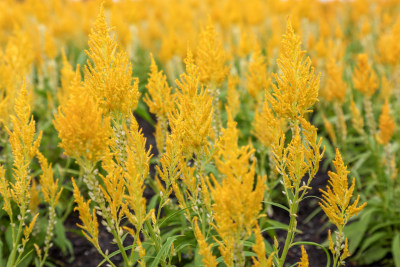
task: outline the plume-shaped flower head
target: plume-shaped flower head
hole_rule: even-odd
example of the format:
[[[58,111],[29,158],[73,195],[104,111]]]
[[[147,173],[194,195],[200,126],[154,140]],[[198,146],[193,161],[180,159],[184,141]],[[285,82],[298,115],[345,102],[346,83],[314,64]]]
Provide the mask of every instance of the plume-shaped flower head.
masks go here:
[[[110,34],[110,29],[107,24],[103,8],[101,7],[99,14],[89,36],[89,50],[86,52],[89,58],[87,66],[85,70],[85,86],[88,90],[90,94],[99,104],[106,114],[110,114],[117,117],[121,114],[126,117],[128,116],[130,111],[136,108],[139,96],[138,87],[138,78],[132,78],[132,66],[126,53],[120,50],[114,36],[112,38]]]
[[[314,69],[311,65],[311,59],[305,56],[305,51],[301,50],[301,44],[300,37],[295,34],[292,26],[290,20],[288,20],[286,31],[281,44],[281,50],[280,55],[277,61],[279,68],[281,72],[274,75],[277,84],[272,84],[272,93],[268,95],[268,99],[275,113],[280,117],[293,119],[311,111],[311,107],[318,101],[318,95],[320,75],[314,75]]]
[[[328,174],[330,178],[326,191],[320,189],[323,199],[320,203],[320,205],[328,217],[330,221],[338,227],[338,229],[342,229],[351,217],[357,214],[365,207],[366,203],[358,206],[360,196],[350,205],[351,200],[355,186],[355,178],[353,178],[352,186],[348,187],[348,178],[347,176],[349,172],[343,161],[338,149],[337,148],[335,159],[333,163],[337,173],[329,172]]]

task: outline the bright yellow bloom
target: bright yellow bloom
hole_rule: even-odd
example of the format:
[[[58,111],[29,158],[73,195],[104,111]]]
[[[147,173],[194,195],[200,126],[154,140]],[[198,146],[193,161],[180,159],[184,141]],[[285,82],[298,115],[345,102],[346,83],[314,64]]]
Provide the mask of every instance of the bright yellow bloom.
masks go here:
[[[327,132],[329,136],[329,137],[334,145],[338,142],[337,141],[335,131],[332,124],[330,122],[325,116],[323,116],[323,120],[325,128],[325,129]]]
[[[252,267],[272,267],[273,265],[273,257],[275,253],[273,251],[268,258],[267,260],[266,255],[266,250],[263,236],[258,225],[254,228],[254,232],[256,239],[256,243],[253,245],[252,250],[257,254],[257,258],[253,257],[252,256],[253,262],[253,263]]]
[[[352,216],[357,214],[365,207],[366,203],[364,203],[360,206],[357,207],[359,201],[360,195],[350,206],[350,201],[352,197],[355,185],[355,178],[353,178],[352,184],[348,189],[348,180],[347,175],[349,172],[343,162],[342,158],[340,154],[339,149],[337,149],[335,159],[333,163],[336,170],[336,173],[329,171],[328,175],[330,176],[329,184],[326,191],[319,189],[322,193],[323,199],[320,205],[328,217],[330,221],[338,227],[338,229],[342,229],[346,225],[348,221]]]
[[[386,100],[386,99],[390,99],[391,96],[394,88],[395,87],[393,83],[394,82],[389,81],[386,77],[387,76],[383,76],[382,78],[381,85],[380,98]]]
[[[322,140],[321,137],[318,141],[317,129],[306,120],[302,118],[301,123],[303,129],[301,133],[304,137],[304,141],[301,136],[299,127],[297,127],[294,133],[294,136],[289,144],[285,147],[285,137],[284,133],[273,147],[274,160],[278,171],[283,177],[284,185],[286,189],[290,189],[298,187],[302,179],[307,172],[309,175],[309,179],[313,179],[319,168],[319,163],[321,160],[324,153],[324,149],[321,153],[320,149]],[[309,187],[306,187],[302,190],[305,190]]]
[[[57,97],[60,104],[65,104],[67,100],[70,96],[71,92],[70,88],[76,88],[77,85],[80,84],[81,80],[80,70],[79,69],[79,65],[77,65],[76,71],[74,71],[65,54],[64,50],[62,50],[62,59],[61,80],[61,87],[57,93]]]
[[[238,136],[238,131],[236,128],[236,124],[231,117],[228,120],[228,128],[223,130],[221,138],[218,142],[218,151],[215,158],[217,168],[223,176],[219,177],[222,181],[221,183],[217,181],[215,177],[211,175],[214,186],[209,185],[214,203],[212,207],[215,223],[215,227],[222,241],[217,240],[219,245],[219,249],[227,265],[231,266],[233,255],[238,255],[243,252],[240,249],[240,240],[251,235],[252,229],[256,224],[259,213],[262,207],[262,201],[264,197],[266,177],[258,177],[256,186],[255,183],[255,160],[250,164],[250,158],[255,150],[249,146],[239,148],[237,144]]]
[[[188,54],[185,60],[186,66],[186,73],[180,75],[180,81],[176,81],[178,88],[176,109],[170,113],[169,118],[172,133],[175,133],[180,140],[180,143],[187,156],[191,157],[193,153],[208,153],[209,142],[207,138],[210,134],[211,128],[211,124],[213,116],[212,99],[207,93],[205,89],[199,83],[199,72],[198,67],[194,64],[192,55],[190,50],[188,50]]]
[[[202,30],[197,50],[196,58],[196,62],[199,67],[200,77],[200,82],[206,85],[209,84],[214,84],[218,86],[224,81],[229,69],[226,65],[227,58],[224,50],[213,25],[212,26],[211,21],[206,28]]]
[[[354,127],[359,134],[363,134],[364,132],[364,122],[363,118],[353,99],[351,99],[350,107],[352,115],[352,123]]]
[[[267,89],[267,86],[269,86],[270,81],[267,74],[266,60],[262,53],[260,48],[258,48],[252,53],[251,60],[248,65],[248,71],[246,74],[247,90],[251,97],[257,99],[260,93]]]
[[[265,147],[269,147],[280,135],[282,130],[283,121],[275,117],[267,102],[265,102],[261,112],[256,111],[255,116],[253,123],[253,129],[252,133]]]
[[[143,135],[135,119],[131,112],[131,123],[130,128],[126,130],[128,137],[127,141],[128,145],[127,148],[127,154],[126,169],[123,175],[127,178],[126,188],[127,186],[127,193],[125,196],[127,204],[124,208],[124,212],[130,222],[138,229],[144,222],[146,218],[146,200],[143,196],[145,179],[146,179],[149,173],[149,164],[151,157],[150,152],[152,148],[146,149],[146,139]],[[134,214],[130,213],[133,209]]]
[[[399,63],[400,53],[400,19],[399,17],[390,32],[385,34],[385,33],[379,35],[377,46],[380,56],[381,61],[388,64],[395,65]],[[386,25],[385,29],[389,27],[387,26]]]
[[[148,83],[146,86],[148,92],[143,100],[148,106],[151,113],[155,114],[158,118],[167,116],[170,111],[174,108],[174,96],[172,93],[172,88],[168,84],[167,79],[163,71],[159,71],[157,66],[154,60],[153,55],[151,55],[151,65],[150,67],[151,73],[149,74]]]
[[[77,205],[74,210],[78,210],[80,219],[83,224],[81,225],[77,224],[82,230],[83,235],[99,250],[98,236],[99,232],[98,231],[98,227],[97,216],[94,209],[91,214],[90,201],[89,199],[86,203],[80,193],[79,189],[76,184],[74,179],[72,178],[74,198]]]
[[[344,82],[342,78],[343,72],[343,67],[340,65],[336,64],[335,59],[331,58],[326,65],[326,70],[327,78],[325,90],[325,95],[328,101],[338,101],[339,103],[343,103],[345,99],[346,95],[347,87],[346,83]]]
[[[138,87],[138,78],[132,78],[132,66],[126,53],[119,50],[115,37],[110,37],[110,30],[107,24],[103,9],[102,7],[89,37],[89,50],[86,52],[91,61],[88,60],[87,66],[85,69],[85,85],[91,96],[99,102],[99,106],[103,109],[105,113],[118,117],[119,115],[128,116],[130,111],[136,108],[139,96]]]
[[[381,114],[379,118],[379,126],[380,132],[378,137],[377,135],[378,142],[385,145],[388,144],[393,135],[395,126],[395,122],[393,118],[390,114],[390,109],[389,105],[388,100],[386,100],[382,108],[382,110]]]
[[[53,122],[61,140],[60,146],[65,150],[65,154],[74,158],[79,161],[82,159],[95,163],[101,159],[103,154],[107,151],[110,140],[111,132],[110,121],[108,117],[103,118],[103,115],[96,102],[84,92],[84,88],[80,87],[81,94],[75,96],[67,101],[65,105],[60,106]]]
[[[195,235],[200,247],[199,254],[203,257],[202,262],[203,262],[205,267],[216,267],[217,265],[216,257],[212,254],[212,246],[207,244],[203,234],[201,232],[198,226],[197,219],[197,217],[194,218],[195,230]]]
[[[227,105],[231,113],[233,118],[237,115],[240,109],[240,95],[238,91],[237,86],[240,82],[240,80],[238,76],[234,75],[230,75],[228,76],[227,97],[226,95]]]
[[[48,163],[47,159],[43,156],[43,154],[38,151],[37,156],[43,172],[40,177],[40,182],[43,195],[46,202],[53,206],[56,206],[63,190],[63,188],[60,188],[58,184],[58,179],[54,180],[53,175],[54,173],[52,169],[52,165]]]
[[[308,256],[306,251],[303,245],[302,244],[301,248],[302,253],[301,262],[298,262],[298,267],[308,267],[309,265]]]
[[[278,85],[272,84],[272,93],[268,95],[268,99],[275,113],[280,117],[293,119],[303,115],[308,112],[311,112],[310,108],[318,101],[318,95],[320,75],[315,76],[314,69],[311,65],[311,61],[309,57],[305,57],[305,51],[301,51],[301,44],[300,37],[295,34],[289,19],[287,24],[286,33],[283,37],[280,55],[277,62],[282,73],[273,75]]]
[[[32,48],[31,43],[27,34],[18,30],[16,30],[8,41],[4,51],[0,51],[0,123],[10,128],[10,116],[13,112],[15,100],[22,85],[22,81],[26,79],[31,70],[31,64],[33,59],[32,54]]]
[[[15,104],[15,112],[16,116],[11,116],[11,121],[13,128],[13,132],[6,128],[10,137],[9,139],[11,146],[14,159],[13,167],[15,182],[11,191],[14,200],[20,208],[28,204],[29,198],[29,188],[31,177],[29,174],[29,165],[32,159],[35,155],[40,144],[42,134],[41,132],[35,141],[35,122],[32,115],[31,116],[30,106],[28,102],[28,96],[24,82]]]
[[[363,93],[366,97],[370,98],[375,92],[379,86],[379,82],[377,77],[372,67],[368,62],[368,58],[366,54],[359,54],[358,57],[357,66],[353,74],[353,80],[354,88],[358,90]]]

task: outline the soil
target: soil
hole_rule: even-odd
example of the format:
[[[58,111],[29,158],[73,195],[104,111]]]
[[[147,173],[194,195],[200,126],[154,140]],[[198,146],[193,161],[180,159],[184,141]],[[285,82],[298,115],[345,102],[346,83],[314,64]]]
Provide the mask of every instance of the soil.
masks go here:
[[[79,232],[79,228],[75,225],[80,222],[78,215],[75,211],[67,219],[65,223],[66,229],[70,229],[67,233],[67,237],[73,245],[74,251],[74,255],[63,255],[57,247],[52,248],[50,252],[50,260],[58,266],[63,267],[94,267],[104,260],[102,257],[92,245]],[[312,218],[308,218],[313,211],[318,207],[318,200],[314,198],[306,198],[301,202],[299,210],[298,229],[303,232],[296,236],[296,240],[310,241],[321,244],[327,240],[327,236],[328,228],[324,227],[328,220],[324,213],[321,211],[316,214]],[[326,266],[327,260],[325,252],[315,246],[305,245],[309,257],[310,267],[322,267]],[[153,126],[141,118],[137,117],[138,122],[142,130],[148,141],[148,146],[152,145],[152,154],[158,155],[154,135],[154,130]],[[319,188],[325,188],[329,177],[325,171],[320,171],[310,184],[312,188],[308,195],[320,197]],[[112,243],[112,236],[100,225],[99,234],[99,242],[104,252],[107,248],[110,252],[116,250],[116,245]],[[287,257],[288,266],[294,264],[300,260],[301,254],[301,249],[299,245],[289,250]],[[273,212],[272,219],[288,224],[289,219],[286,211],[274,207]],[[355,267],[372,267],[381,265],[376,265],[362,266],[353,264],[350,258],[347,262],[346,266]],[[113,262],[117,264],[122,262],[122,257],[118,255],[113,258]],[[148,199],[152,198],[151,192],[146,191],[144,196]],[[277,231],[278,236],[285,237],[286,232],[281,232]],[[280,240],[280,246],[283,247],[283,240]]]

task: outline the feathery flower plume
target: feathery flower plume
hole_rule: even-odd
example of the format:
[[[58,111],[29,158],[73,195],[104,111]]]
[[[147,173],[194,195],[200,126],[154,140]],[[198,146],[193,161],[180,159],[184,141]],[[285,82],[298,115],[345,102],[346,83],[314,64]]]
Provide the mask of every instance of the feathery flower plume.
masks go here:
[[[390,114],[390,109],[389,105],[388,100],[386,100],[382,108],[382,110],[381,114],[379,118],[379,129],[380,131],[378,137],[377,135],[378,142],[379,142],[384,145],[388,144],[393,135],[395,126],[395,122],[393,118]]]
[[[375,72],[373,71],[372,67],[368,62],[368,56],[365,54],[359,54],[357,60],[357,66],[353,74],[353,80],[354,88],[358,90],[364,94],[368,98],[372,97],[379,86],[379,82]]]
[[[305,51],[301,50],[301,44],[300,37],[295,34],[289,19],[287,25],[286,32],[283,36],[280,55],[277,61],[279,67],[282,73],[278,74],[272,74],[278,84],[272,84],[272,93],[268,95],[268,99],[274,111],[279,117],[293,119],[304,116],[306,113],[311,112],[310,108],[318,101],[318,96],[320,73],[317,77],[314,73],[314,69],[311,65],[311,59],[305,56]]]
[[[132,66],[126,53],[120,50],[114,36],[110,37],[110,29],[106,22],[106,19],[103,8],[101,6],[99,14],[89,36],[89,50],[85,51],[89,58],[85,71],[85,87],[93,98],[98,102],[100,107],[104,110],[105,114],[109,114],[117,118],[120,114],[127,118],[130,111],[136,108],[139,96],[138,87],[138,78],[132,78]]]

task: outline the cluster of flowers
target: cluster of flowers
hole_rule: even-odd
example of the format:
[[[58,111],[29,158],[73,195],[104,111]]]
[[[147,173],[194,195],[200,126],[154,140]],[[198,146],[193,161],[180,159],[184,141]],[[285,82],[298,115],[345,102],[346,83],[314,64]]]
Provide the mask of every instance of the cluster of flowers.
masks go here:
[[[354,236],[346,231],[349,219],[363,210],[362,219],[351,225],[365,224],[363,235],[376,240],[376,233],[396,233],[384,238],[382,257],[400,247],[398,174],[396,160],[397,145],[392,103],[400,97],[397,75],[400,31],[399,6],[395,1],[374,0],[349,2],[232,0],[214,1],[73,1],[6,0],[0,4],[10,7],[0,15],[0,27],[4,35],[0,57],[0,124],[5,130],[0,133],[4,153],[0,170],[0,192],[3,208],[9,217],[12,240],[6,267],[18,266],[31,257],[35,257],[37,266],[43,266],[49,255],[55,225],[74,208],[79,214],[82,232],[110,266],[117,266],[112,257],[120,253],[125,266],[141,265],[170,266],[183,254],[198,264],[214,267],[223,262],[228,266],[284,266],[290,248],[305,244],[296,237],[300,202],[307,197],[323,156],[333,162],[334,172],[329,172],[329,185],[321,193],[320,207],[336,228],[334,235],[328,230],[328,266],[333,255],[333,266],[342,266],[351,253],[367,251],[373,242],[359,238],[349,247]],[[40,151],[40,143],[44,143],[43,153],[55,146],[56,131],[66,159],[78,164],[68,172],[75,177],[66,180],[62,171],[54,179],[53,167]],[[150,148],[134,114],[135,109],[147,111],[155,116],[155,148]],[[290,213],[286,236],[278,236],[272,231],[283,227],[269,227],[268,215],[272,214],[272,205],[278,205]],[[102,226],[114,238],[115,252],[105,251],[99,242],[99,230]],[[35,238],[35,226],[46,217],[48,222],[43,239]],[[389,223],[368,232],[374,212],[380,223],[389,218]],[[45,132],[37,134],[30,107],[37,105],[38,127]],[[354,158],[350,169],[356,177],[349,185],[347,168],[344,161]],[[302,245],[299,266],[308,266],[307,251]],[[314,125],[321,125],[327,138],[323,141]],[[147,64],[143,73],[137,72],[142,56]],[[48,203],[48,213],[38,208],[41,202]],[[143,197],[146,189],[154,193],[151,199]],[[354,199],[356,188],[366,191]],[[370,162],[372,167],[358,171],[362,165]],[[37,158],[41,171],[34,172],[36,164]],[[65,200],[72,194],[74,203]],[[268,243],[266,231],[274,242]],[[374,196],[373,205],[365,205]],[[374,95],[380,87],[380,97]],[[302,50],[303,42],[309,53]],[[177,231],[169,229],[178,224]]]

